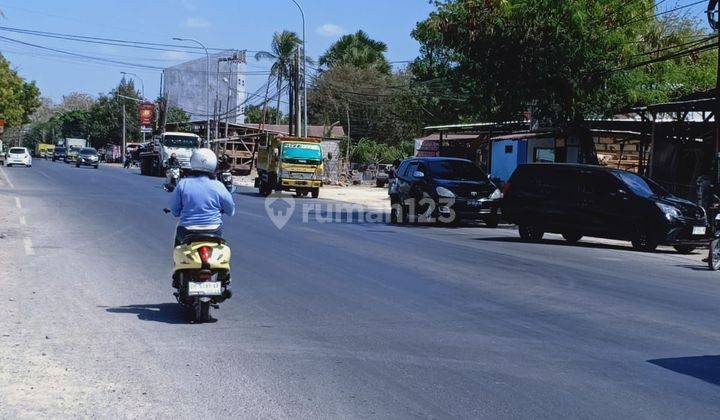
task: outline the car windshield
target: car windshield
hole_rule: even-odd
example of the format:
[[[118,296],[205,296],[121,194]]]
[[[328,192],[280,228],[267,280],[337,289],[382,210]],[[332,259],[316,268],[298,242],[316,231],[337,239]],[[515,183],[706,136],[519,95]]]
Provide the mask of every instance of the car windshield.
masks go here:
[[[322,152],[320,144],[294,143],[284,143],[282,153],[282,158],[285,159],[310,160],[317,161],[322,161]]]
[[[25,149],[21,148],[11,148],[9,151],[9,153],[14,154],[22,154],[26,153]]]
[[[432,160],[427,162],[428,167],[432,176],[439,179],[452,180],[477,181],[487,181],[487,177],[480,168],[468,161],[458,160]]]
[[[645,198],[654,196],[661,197],[670,195],[665,189],[653,181],[651,180],[629,172],[617,171],[618,172],[613,172],[615,176],[621,180],[631,191],[637,195]]]
[[[91,148],[85,148],[81,150],[80,153],[86,155],[95,155],[98,153],[95,149]]]
[[[162,144],[167,147],[184,148],[198,148],[198,138],[193,136],[167,135],[163,136]]]

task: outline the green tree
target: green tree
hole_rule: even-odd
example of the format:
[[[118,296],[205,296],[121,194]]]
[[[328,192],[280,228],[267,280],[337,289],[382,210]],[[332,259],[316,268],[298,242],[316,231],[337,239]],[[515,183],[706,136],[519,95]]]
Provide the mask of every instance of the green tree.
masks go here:
[[[276,109],[280,109],[280,105],[283,80],[291,78],[291,65],[294,61],[296,52],[298,47],[301,43],[301,41],[295,32],[285,30],[279,33],[275,32],[271,45],[271,51],[263,51],[256,53],[256,60],[268,59],[273,60],[273,64],[271,68],[271,74],[276,78],[277,92],[277,104]],[[280,124],[280,113],[276,117],[276,124]]]
[[[262,106],[250,105],[245,108],[245,121],[248,123],[261,123],[263,110]],[[265,119],[266,123],[280,120],[282,124],[287,122],[287,117],[280,111],[274,107],[268,107],[267,112]]]
[[[0,115],[4,116],[6,127],[18,126],[30,122],[29,116],[41,105],[40,98],[40,92],[34,82],[27,83],[18,74],[15,70],[11,69],[9,62],[0,53]]]
[[[122,129],[123,105],[125,105],[126,123],[126,138],[128,142],[139,141],[141,137],[138,115],[138,102],[141,93],[135,88],[133,81],[123,78],[118,85],[107,95],[100,95],[90,109],[91,120],[88,137],[93,146],[99,147],[108,143],[119,145],[122,141]]]
[[[611,114],[643,100],[652,98],[651,91],[657,91],[657,72],[661,66],[640,66],[634,71],[626,71],[652,54],[642,55],[652,46],[651,37],[659,21],[654,1],[598,0],[565,1],[559,0],[454,0],[435,3],[437,9],[413,31],[413,35],[421,44],[421,56],[412,66],[414,72],[428,87],[430,96],[463,119],[486,119],[501,120],[516,119],[529,109],[535,118],[547,124],[563,127],[579,135],[584,144],[588,146],[590,136],[583,124],[585,117]],[[706,71],[696,77],[683,79],[684,89],[693,89],[707,82]],[[677,81],[678,71],[660,70],[666,80],[661,82],[665,89]],[[666,31],[659,39],[672,42]],[[587,159],[593,160],[586,146],[584,150]]]
[[[374,68],[383,73],[390,73],[391,67],[384,55],[387,51],[387,46],[385,43],[371,39],[364,31],[360,30],[353,34],[344,35],[337,41],[320,57],[319,64],[328,68],[344,65],[349,65],[360,68]]]
[[[189,114],[181,108],[170,106],[168,110],[167,123],[179,123],[177,130],[183,132],[190,132],[192,127],[188,124],[191,118],[190,114]]]
[[[350,133],[355,139],[370,138],[389,144],[396,144],[401,141],[411,139],[420,132],[423,124],[424,112],[421,106],[421,92],[416,88],[411,76],[405,73],[387,74],[374,67],[361,68],[350,65],[340,65],[323,72],[314,81],[308,93],[309,118],[315,123],[328,126],[339,121],[348,130],[347,122],[350,115]]]

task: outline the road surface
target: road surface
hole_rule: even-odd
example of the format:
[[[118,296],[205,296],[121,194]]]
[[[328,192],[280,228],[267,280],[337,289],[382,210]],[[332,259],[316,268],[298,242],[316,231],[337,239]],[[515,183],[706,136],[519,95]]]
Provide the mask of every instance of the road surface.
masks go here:
[[[233,249],[234,297],[215,312],[219,322],[194,326],[173,299],[169,278],[173,219],[161,211],[170,196],[161,189],[161,179],[140,176],[134,171],[105,167],[96,170],[37,160],[32,168],[0,168],[0,417],[194,417],[207,415],[230,418],[719,418],[720,407],[720,274],[709,272],[695,260],[672,253],[641,254],[626,246],[590,245],[569,246],[556,239],[539,244],[520,243],[510,229],[402,227],[364,221],[326,223],[329,202],[308,199],[297,202],[291,221],[279,231],[266,213],[265,201],[248,190],[234,194],[239,213],[226,222],[226,235]],[[298,211],[302,204],[318,204],[318,211]]]

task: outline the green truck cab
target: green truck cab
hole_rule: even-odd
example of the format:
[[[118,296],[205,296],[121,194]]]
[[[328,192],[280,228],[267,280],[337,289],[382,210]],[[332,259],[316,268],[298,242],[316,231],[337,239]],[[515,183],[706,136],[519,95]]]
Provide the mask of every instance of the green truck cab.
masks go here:
[[[314,198],[318,198],[320,189],[323,185],[323,157],[321,140],[313,138],[284,137],[279,136],[269,139],[267,143],[258,147],[257,154],[257,168],[258,176],[255,180],[255,187],[259,189],[261,195],[268,196],[274,191],[293,191],[297,197],[310,195]]]

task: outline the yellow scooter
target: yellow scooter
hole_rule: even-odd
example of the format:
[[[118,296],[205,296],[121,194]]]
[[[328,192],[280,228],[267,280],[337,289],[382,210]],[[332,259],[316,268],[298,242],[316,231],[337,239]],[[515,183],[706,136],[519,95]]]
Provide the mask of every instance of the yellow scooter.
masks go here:
[[[230,281],[230,271],[231,249],[222,237],[202,229],[189,229],[192,233],[184,238],[181,244],[174,248],[173,257],[173,285],[178,288],[174,295],[180,304],[190,309],[195,322],[209,322],[214,321],[210,314],[211,307],[218,309],[218,304],[233,296],[229,287]],[[163,209],[168,214],[170,209]]]

